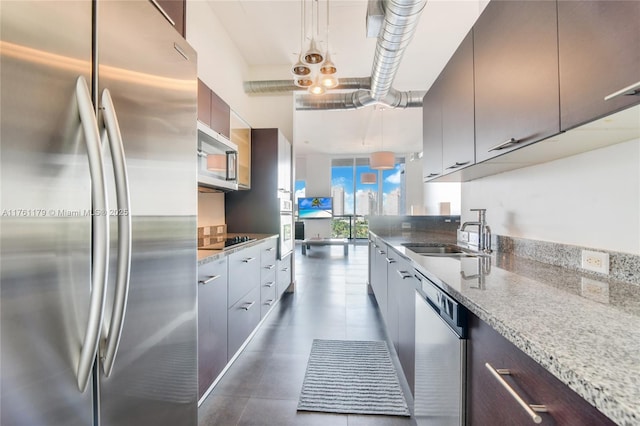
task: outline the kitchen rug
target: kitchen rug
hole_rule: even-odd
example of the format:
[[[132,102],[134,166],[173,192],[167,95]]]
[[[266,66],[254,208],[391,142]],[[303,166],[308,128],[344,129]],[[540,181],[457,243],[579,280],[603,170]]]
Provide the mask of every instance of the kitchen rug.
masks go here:
[[[385,341],[359,341],[314,339],[301,392],[297,409],[301,411],[313,411],[350,414],[374,414],[404,416],[411,416]]]

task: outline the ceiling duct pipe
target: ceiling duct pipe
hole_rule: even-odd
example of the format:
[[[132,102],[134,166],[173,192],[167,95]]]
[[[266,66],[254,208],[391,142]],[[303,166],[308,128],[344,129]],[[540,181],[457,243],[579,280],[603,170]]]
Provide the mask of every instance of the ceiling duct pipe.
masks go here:
[[[380,101],[375,100],[371,95],[370,90],[361,90],[345,93],[326,94],[321,97],[310,95],[303,95],[295,97],[295,107],[297,111],[312,110],[348,110],[359,109],[376,104],[380,104],[386,107],[403,109],[407,108],[422,107],[424,97],[427,91],[413,91],[401,92],[394,89],[391,89],[386,97]]]
[[[372,81],[371,86],[372,97],[381,102],[390,91],[404,52],[413,36],[427,0],[384,0],[382,4],[385,18],[377,42],[371,76]]]
[[[305,90],[295,85],[293,81],[289,79],[287,80],[276,80],[254,81],[245,81],[243,85],[245,93],[252,94],[279,94],[277,93],[287,94],[293,91]],[[347,90],[370,89],[371,85],[371,77],[361,77],[359,78],[340,78],[338,86],[331,90],[336,90],[340,89]]]

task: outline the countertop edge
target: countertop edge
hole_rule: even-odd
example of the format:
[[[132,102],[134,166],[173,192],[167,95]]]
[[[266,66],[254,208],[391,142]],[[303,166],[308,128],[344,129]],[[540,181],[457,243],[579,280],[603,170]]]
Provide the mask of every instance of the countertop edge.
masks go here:
[[[198,258],[197,265],[201,266],[242,250],[259,244],[270,239],[278,239],[278,234],[244,234],[256,239],[249,242],[244,243],[235,247],[222,250],[198,250]],[[203,257],[200,257],[202,252],[207,254],[202,254]]]

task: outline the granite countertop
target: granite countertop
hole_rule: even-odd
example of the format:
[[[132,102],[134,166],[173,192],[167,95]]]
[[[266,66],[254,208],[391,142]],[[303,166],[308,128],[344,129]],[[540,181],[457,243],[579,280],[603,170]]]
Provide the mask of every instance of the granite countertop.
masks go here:
[[[250,241],[232,246],[228,248],[216,250],[197,250],[197,254],[198,266],[214,261],[223,257],[260,243],[268,239],[278,239],[278,234],[265,234],[247,233],[239,234],[235,233],[231,233],[227,236],[232,237],[237,235],[248,236],[255,239]]]
[[[405,242],[425,241],[422,235],[406,234],[399,236],[378,236],[415,265],[414,266],[501,334],[616,423],[623,425],[640,425],[640,286],[599,277],[503,253],[495,253],[487,257],[432,257],[419,255],[400,245]]]

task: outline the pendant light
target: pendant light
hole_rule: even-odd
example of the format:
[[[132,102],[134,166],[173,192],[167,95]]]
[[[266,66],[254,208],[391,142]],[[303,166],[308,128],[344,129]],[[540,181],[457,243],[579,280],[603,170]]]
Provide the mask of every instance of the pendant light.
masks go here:
[[[383,141],[384,134],[383,119],[384,115],[383,114],[384,108],[381,108],[381,150],[370,154],[370,168],[376,170],[389,170],[395,168],[395,154],[392,152],[383,150],[384,146],[384,139]]]
[[[325,93],[326,91],[326,87],[321,84],[320,79],[317,75],[311,86],[309,86],[308,90],[310,94],[317,95],[321,95]]]
[[[300,50],[297,63],[293,65],[292,69],[292,73],[296,82],[299,80],[305,80],[301,78],[307,76],[311,73],[310,67],[306,64],[302,62],[302,51],[304,44],[305,15],[304,0],[301,0],[301,19]],[[308,86],[298,86],[301,87],[309,87]]]
[[[361,173],[360,177],[362,185],[363,184],[376,184],[377,180],[377,178],[376,173],[371,173],[367,172],[365,173]]]
[[[312,4],[312,36],[309,48],[303,57],[303,62],[308,65],[313,65],[321,63],[324,59],[323,55],[317,47],[316,44],[315,38],[317,30],[317,21],[314,29],[314,9]],[[316,20],[317,18],[317,0],[313,0],[316,4]]]
[[[329,0],[326,0],[327,8],[327,14],[326,21],[327,19],[326,38],[327,52],[325,56],[325,60],[322,64],[320,68],[321,79],[321,83],[324,87],[329,88],[334,88],[338,86],[339,82],[335,75],[337,71],[335,64],[331,61],[329,47],[330,16],[329,4]]]

